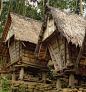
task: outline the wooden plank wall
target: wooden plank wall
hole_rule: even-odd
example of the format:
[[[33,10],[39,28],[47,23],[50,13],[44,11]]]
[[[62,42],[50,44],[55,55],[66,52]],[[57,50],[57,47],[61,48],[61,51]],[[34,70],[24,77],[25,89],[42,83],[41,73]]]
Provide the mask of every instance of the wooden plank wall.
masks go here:
[[[65,38],[63,37],[63,39],[61,39],[61,34],[60,33],[57,33],[57,35],[53,37],[53,38],[49,41],[49,43],[48,43],[49,45],[48,46],[50,47],[48,49],[51,48],[52,50],[49,50],[50,53],[52,53],[52,54],[51,54],[52,56],[51,56],[51,60],[53,58],[54,61],[53,62],[55,62],[55,66],[57,67],[56,69],[63,69],[66,66],[66,63],[70,63],[70,57],[69,57],[69,48],[68,48],[68,44]],[[52,53],[53,52],[53,53]]]
[[[36,45],[32,43],[26,42],[28,43],[24,42],[23,43],[23,59],[22,57],[23,61],[28,61],[28,63],[30,63],[31,65],[31,63],[36,65],[37,64],[45,66],[48,65],[46,64],[48,63],[43,60],[36,59],[34,56],[35,49]]]
[[[47,46],[47,44],[45,43],[41,43],[39,46],[39,52],[35,54],[37,54],[36,57],[37,57],[41,60],[43,60],[48,61],[50,58],[49,52]]]
[[[11,63],[15,61],[20,57],[22,56],[22,43],[19,41],[15,41],[14,39],[13,43],[12,41],[9,47],[9,51],[10,55]]]
[[[76,45],[71,45],[71,59],[72,63],[75,63],[80,49],[79,48],[79,47],[74,46]]]

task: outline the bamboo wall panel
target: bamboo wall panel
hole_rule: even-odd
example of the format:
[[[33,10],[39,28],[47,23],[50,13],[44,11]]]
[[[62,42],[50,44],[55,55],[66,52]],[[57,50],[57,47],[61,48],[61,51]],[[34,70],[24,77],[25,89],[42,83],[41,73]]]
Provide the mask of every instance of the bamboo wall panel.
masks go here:
[[[22,45],[23,44],[19,43],[19,41],[15,41],[11,43],[9,49],[11,61],[11,63],[17,60],[18,58],[22,56]]]

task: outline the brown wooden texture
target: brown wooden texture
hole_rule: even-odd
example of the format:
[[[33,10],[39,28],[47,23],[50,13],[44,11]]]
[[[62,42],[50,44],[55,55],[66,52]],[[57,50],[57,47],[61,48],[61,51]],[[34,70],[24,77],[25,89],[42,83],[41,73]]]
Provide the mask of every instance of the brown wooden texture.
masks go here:
[[[65,38],[63,37],[62,39],[61,34],[57,33],[53,38],[49,40],[48,44],[51,44],[48,46],[48,50],[50,46],[52,50],[49,50],[51,58],[54,64],[55,64],[54,67],[56,66],[58,68],[54,68],[56,69],[59,70],[57,69],[61,70],[65,68],[67,63],[70,63],[69,51],[68,44]]]
[[[11,63],[15,61],[20,57],[22,56],[22,43],[19,41],[14,41],[16,40],[12,41],[13,42],[10,41],[9,51],[10,55]]]
[[[19,59],[18,57],[18,59],[7,66],[4,68],[6,69],[11,66],[17,63],[17,62],[22,60],[21,56]]]
[[[44,60],[40,60],[35,58],[34,55],[36,45],[32,43],[27,42],[23,42],[23,46],[22,51],[23,51],[22,56],[23,54],[22,61],[28,61],[28,63],[31,63],[37,65],[37,64],[45,66],[47,65],[47,62]],[[45,53],[46,55],[46,52]],[[45,55],[45,57],[46,57],[46,56]]]
[[[39,47],[39,50],[37,54],[36,52],[36,56],[39,60],[40,59],[48,61],[49,60],[49,56],[50,56],[48,51],[47,48],[47,44],[45,43],[41,43]]]

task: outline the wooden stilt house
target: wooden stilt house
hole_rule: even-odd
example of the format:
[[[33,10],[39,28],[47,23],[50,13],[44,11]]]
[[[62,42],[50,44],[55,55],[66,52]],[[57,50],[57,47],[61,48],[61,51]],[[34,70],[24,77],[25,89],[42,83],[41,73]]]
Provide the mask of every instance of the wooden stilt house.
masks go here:
[[[12,69],[10,70],[13,70],[13,75],[15,75],[14,72],[17,71],[17,73],[20,69],[20,73],[19,77],[20,76],[19,78],[22,80],[24,77],[24,67],[26,71],[29,72],[29,71],[34,73],[34,74],[40,71],[41,69],[41,72],[44,68],[44,71],[47,70],[47,64],[46,60],[41,60],[37,59],[34,57],[34,53],[37,41],[38,41],[38,37],[41,29],[42,23],[42,22],[32,19],[18,15],[14,13],[9,13],[9,14],[6,26],[3,33],[1,41],[2,43],[4,42],[8,45],[9,51],[11,62],[11,64],[5,67],[8,68],[11,66],[12,66]],[[13,79],[14,81],[14,76]]]
[[[71,14],[63,11],[59,9],[48,6],[46,6],[45,11],[45,18],[42,27],[41,32],[39,36],[39,40],[37,45],[36,52],[35,54],[37,58],[42,59],[42,57],[45,61],[44,54],[42,53],[44,53],[43,49],[46,47],[48,48],[50,55],[52,61],[54,65],[54,69],[53,71],[56,75],[58,80],[57,81],[56,88],[61,87],[59,79],[59,78],[64,75],[61,74],[69,74],[69,86],[74,85],[74,75],[77,69],[79,70],[78,74],[85,75],[85,67],[86,69],[85,60],[86,56],[82,56],[83,54],[86,55],[85,47],[84,49],[84,53],[82,49],[83,47],[83,43],[85,43],[84,39],[85,37],[85,27],[86,22],[83,17],[80,16],[75,14]],[[84,66],[84,71],[82,67],[82,66]]]

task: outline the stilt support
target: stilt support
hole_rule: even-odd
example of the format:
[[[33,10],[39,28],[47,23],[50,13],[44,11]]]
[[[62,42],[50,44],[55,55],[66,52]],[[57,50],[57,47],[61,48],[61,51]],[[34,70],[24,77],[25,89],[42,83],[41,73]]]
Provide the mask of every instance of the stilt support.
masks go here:
[[[42,72],[42,79],[45,83],[46,81],[46,72]]]
[[[69,86],[72,87],[74,86],[74,73],[70,73],[69,78]]]
[[[24,67],[21,67],[19,79],[22,80],[23,80],[24,74]]]
[[[13,81],[17,80],[15,78],[15,72],[13,70],[12,79]]]
[[[61,84],[60,77],[57,77],[56,86],[56,88],[61,88]]]

